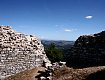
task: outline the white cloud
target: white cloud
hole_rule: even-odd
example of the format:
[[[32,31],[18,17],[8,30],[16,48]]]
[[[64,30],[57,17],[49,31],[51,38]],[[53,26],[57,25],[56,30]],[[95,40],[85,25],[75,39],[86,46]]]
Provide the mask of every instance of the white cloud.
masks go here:
[[[65,32],[72,32],[77,31],[77,29],[64,29]]]
[[[94,17],[92,16],[87,16],[84,18],[88,19],[92,19]]]
[[[71,28],[71,29],[64,25],[54,25],[59,28],[56,32],[63,32],[61,31],[66,32],[73,32],[78,30],[74,28],[75,29]]]
[[[73,30],[67,29],[63,30],[66,32],[71,32]]]

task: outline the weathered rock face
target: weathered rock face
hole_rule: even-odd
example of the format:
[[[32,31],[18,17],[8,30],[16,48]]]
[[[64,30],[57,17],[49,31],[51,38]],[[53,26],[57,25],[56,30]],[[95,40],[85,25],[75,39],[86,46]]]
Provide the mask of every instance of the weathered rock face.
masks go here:
[[[0,26],[0,80],[3,77],[15,74],[19,72],[23,71],[27,69],[31,69],[35,67],[36,66],[42,66],[43,61],[48,62],[46,63],[50,63],[50,62],[47,57],[44,51],[44,48],[40,41],[41,40],[39,40],[35,37],[31,36],[33,35],[28,36],[21,33],[16,32],[13,30],[12,30],[10,26]]]
[[[88,35],[80,36],[76,41],[74,45],[75,46],[71,48],[68,58],[68,62],[67,63],[74,66],[85,67],[92,66],[105,65],[105,31],[103,31],[100,33],[92,35]]]

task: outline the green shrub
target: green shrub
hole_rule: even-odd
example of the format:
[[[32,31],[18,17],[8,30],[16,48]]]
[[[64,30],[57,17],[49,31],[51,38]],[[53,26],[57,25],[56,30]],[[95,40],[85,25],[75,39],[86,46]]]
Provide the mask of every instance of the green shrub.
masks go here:
[[[62,51],[57,48],[56,48],[54,43],[51,43],[45,51],[47,56],[51,62],[57,62],[62,60],[63,59],[63,55]]]

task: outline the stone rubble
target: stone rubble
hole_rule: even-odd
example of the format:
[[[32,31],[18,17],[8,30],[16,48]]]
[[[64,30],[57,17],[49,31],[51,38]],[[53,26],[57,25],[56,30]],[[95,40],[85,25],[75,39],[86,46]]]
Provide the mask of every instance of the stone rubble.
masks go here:
[[[34,67],[38,66],[42,66],[43,62],[45,62],[50,64],[50,62],[47,57],[44,51],[44,49],[43,45],[42,45],[40,40],[38,38],[31,35],[30,36],[17,32],[13,30],[12,29],[10,26],[0,26],[0,79],[4,78],[8,76],[10,76],[25,70],[34,68]]]
[[[51,65],[50,65],[46,67],[44,72],[42,72],[37,76],[35,76],[39,79],[37,80],[53,80],[52,76],[53,78],[53,72],[58,69],[63,68],[65,65],[66,67],[66,62],[63,62],[59,61],[61,62],[56,62]]]

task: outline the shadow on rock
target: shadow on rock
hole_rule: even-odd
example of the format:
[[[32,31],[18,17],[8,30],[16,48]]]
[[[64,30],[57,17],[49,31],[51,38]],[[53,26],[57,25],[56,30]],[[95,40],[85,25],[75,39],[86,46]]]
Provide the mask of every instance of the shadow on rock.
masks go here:
[[[100,71],[93,74],[91,74],[85,79],[88,80],[105,80],[105,69],[104,71]]]

